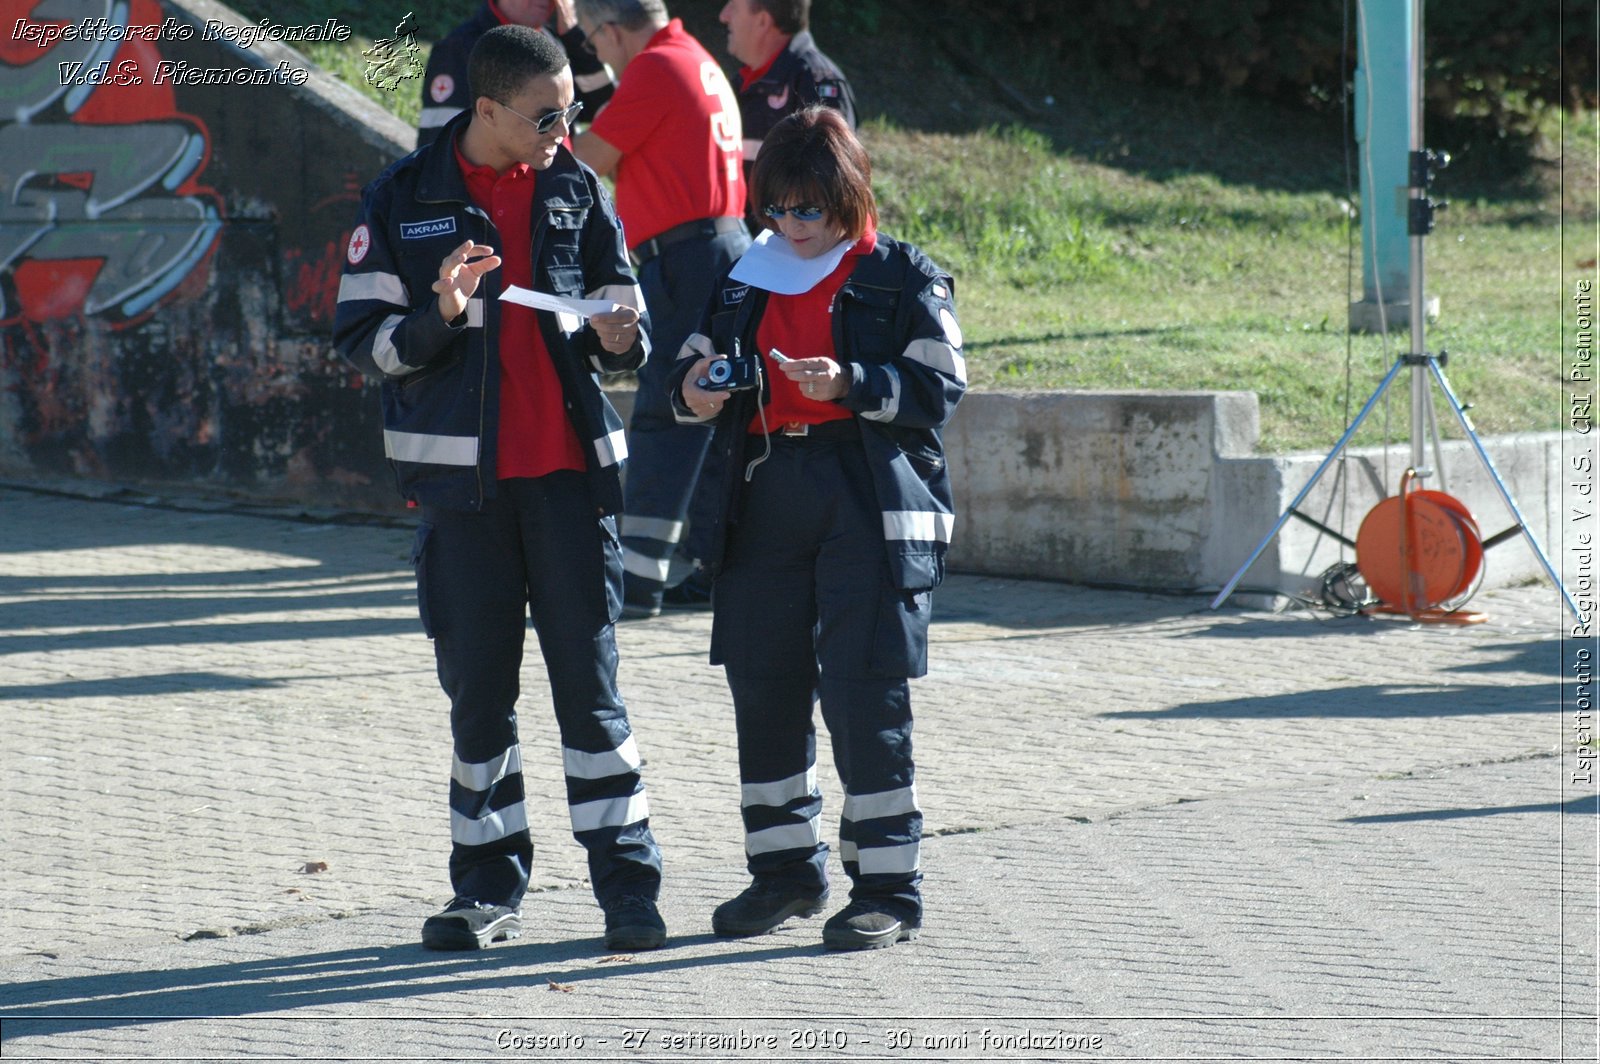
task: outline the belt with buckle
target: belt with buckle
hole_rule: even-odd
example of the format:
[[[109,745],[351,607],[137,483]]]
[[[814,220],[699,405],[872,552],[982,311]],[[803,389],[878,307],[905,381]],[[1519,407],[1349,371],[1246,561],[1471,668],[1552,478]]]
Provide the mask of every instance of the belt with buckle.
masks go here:
[[[854,425],[854,417],[835,419],[819,423],[792,421],[783,423],[776,428],[775,434],[783,437],[819,439],[859,439],[859,429]]]
[[[670,228],[633,248],[631,253],[636,265],[642,265],[660,254],[666,247],[697,237],[712,237],[734,232],[746,232],[744,220],[738,217],[720,217],[689,221]]]

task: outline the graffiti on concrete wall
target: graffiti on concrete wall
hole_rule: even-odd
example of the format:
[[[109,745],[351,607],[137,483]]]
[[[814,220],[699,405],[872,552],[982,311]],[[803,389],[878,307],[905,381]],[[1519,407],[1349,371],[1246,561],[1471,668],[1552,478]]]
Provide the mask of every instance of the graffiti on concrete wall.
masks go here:
[[[203,288],[207,264],[221,229],[221,199],[199,180],[210,154],[209,134],[200,119],[178,112],[171,86],[117,75],[119,70],[152,69],[160,59],[157,44],[110,31],[91,39],[54,40],[43,48],[37,38],[9,32],[18,22],[49,25],[104,19],[110,28],[157,23],[163,18],[157,0],[0,0],[0,116],[0,324],[90,316],[114,328],[136,323],[187,282]]]

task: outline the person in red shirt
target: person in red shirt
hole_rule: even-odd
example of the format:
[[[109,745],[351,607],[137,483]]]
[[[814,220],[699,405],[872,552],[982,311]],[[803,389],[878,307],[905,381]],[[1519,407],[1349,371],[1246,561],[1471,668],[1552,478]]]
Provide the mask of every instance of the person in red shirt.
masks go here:
[[[421,925],[424,947],[474,950],[518,934],[533,859],[516,711],[526,628],[531,615],[547,671],[561,742],[572,831],[588,852],[591,888],[605,913],[605,944],[616,951],[658,948],[667,938],[657,906],[662,858],[650,828],[640,755],[617,684],[615,625],[622,573],[614,516],[621,504],[619,465],[625,455],[621,422],[599,387],[596,373],[635,369],[648,351],[638,293],[609,197],[597,177],[562,147],[579,112],[569,64],[556,41],[526,26],[502,26],[482,35],[468,59],[473,107],[449,121],[436,139],[394,164],[365,188],[339,291],[334,339],[341,356],[382,383],[385,446],[403,495],[421,516],[413,551],[420,619],[433,647],[440,684],[449,697],[453,760],[449,789],[452,901]],[[613,305],[587,318],[530,308],[498,298],[512,286]]]
[[[617,204],[651,318],[652,353],[643,367],[629,428],[630,457],[621,530],[624,564],[624,616],[643,617],[660,613],[662,593],[710,435],[706,428],[678,425],[665,395],[665,380],[680,346],[694,329],[715,281],[749,245],[741,162],[742,136],[738,104],[719,64],[657,0],[576,0],[576,11],[584,37],[619,78],[612,100],[573,141],[574,154],[601,174],[615,177]]]

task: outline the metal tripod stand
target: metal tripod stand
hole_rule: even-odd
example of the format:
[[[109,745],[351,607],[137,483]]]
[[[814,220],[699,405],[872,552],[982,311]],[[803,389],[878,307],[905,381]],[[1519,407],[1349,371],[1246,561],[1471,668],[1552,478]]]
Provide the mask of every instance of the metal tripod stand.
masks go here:
[[[1399,358],[1304,487],[1235,574],[1209,604],[1214,610],[1233,593],[1245,574],[1291,517],[1297,517],[1352,548],[1355,542],[1298,510],[1319,479],[1342,452],[1390,385],[1408,367],[1411,372],[1411,465],[1421,477],[1432,474],[1425,466],[1424,439],[1429,412],[1430,376],[1441,390],[1515,523],[1509,528],[1483,541],[1485,550],[1521,533],[1574,616],[1582,620],[1578,607],[1523,516],[1444,375],[1445,351],[1436,356],[1425,350],[1424,261],[1423,238],[1432,231],[1437,204],[1426,194],[1437,170],[1448,164],[1448,156],[1422,148],[1422,5],[1415,7],[1413,34],[1415,49],[1410,69],[1409,177],[1408,228],[1410,255],[1410,352]]]

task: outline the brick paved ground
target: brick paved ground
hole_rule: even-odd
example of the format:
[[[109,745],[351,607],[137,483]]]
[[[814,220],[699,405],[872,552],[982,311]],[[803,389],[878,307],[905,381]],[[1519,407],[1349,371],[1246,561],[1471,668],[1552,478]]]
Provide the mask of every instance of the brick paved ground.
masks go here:
[[[415,945],[418,923],[445,898],[447,722],[415,611],[406,529],[251,516],[204,504],[159,507],[0,488],[0,761],[6,783],[0,814],[0,1037],[6,1057],[496,1059],[1118,1059],[1595,1060],[1595,788],[1570,785],[1573,656],[1556,592],[1538,585],[1483,595],[1490,623],[1461,630],[1303,614],[1205,610],[1203,601],[958,576],[937,597],[932,673],[915,687],[930,926],[916,944],[865,956],[824,955],[815,920],[737,944],[709,936],[709,908],[744,885],[730,712],[721,674],[704,663],[709,616],[685,613],[622,628],[623,682],[647,765],[654,825],[665,850],[671,949],[619,960],[603,953],[580,852],[567,833],[555,734],[536,652],[524,667],[523,735],[539,865],[523,940],[468,957],[427,953]],[[624,1028],[651,1030],[643,1050],[623,1045]],[[839,794],[824,771],[830,821]]]

